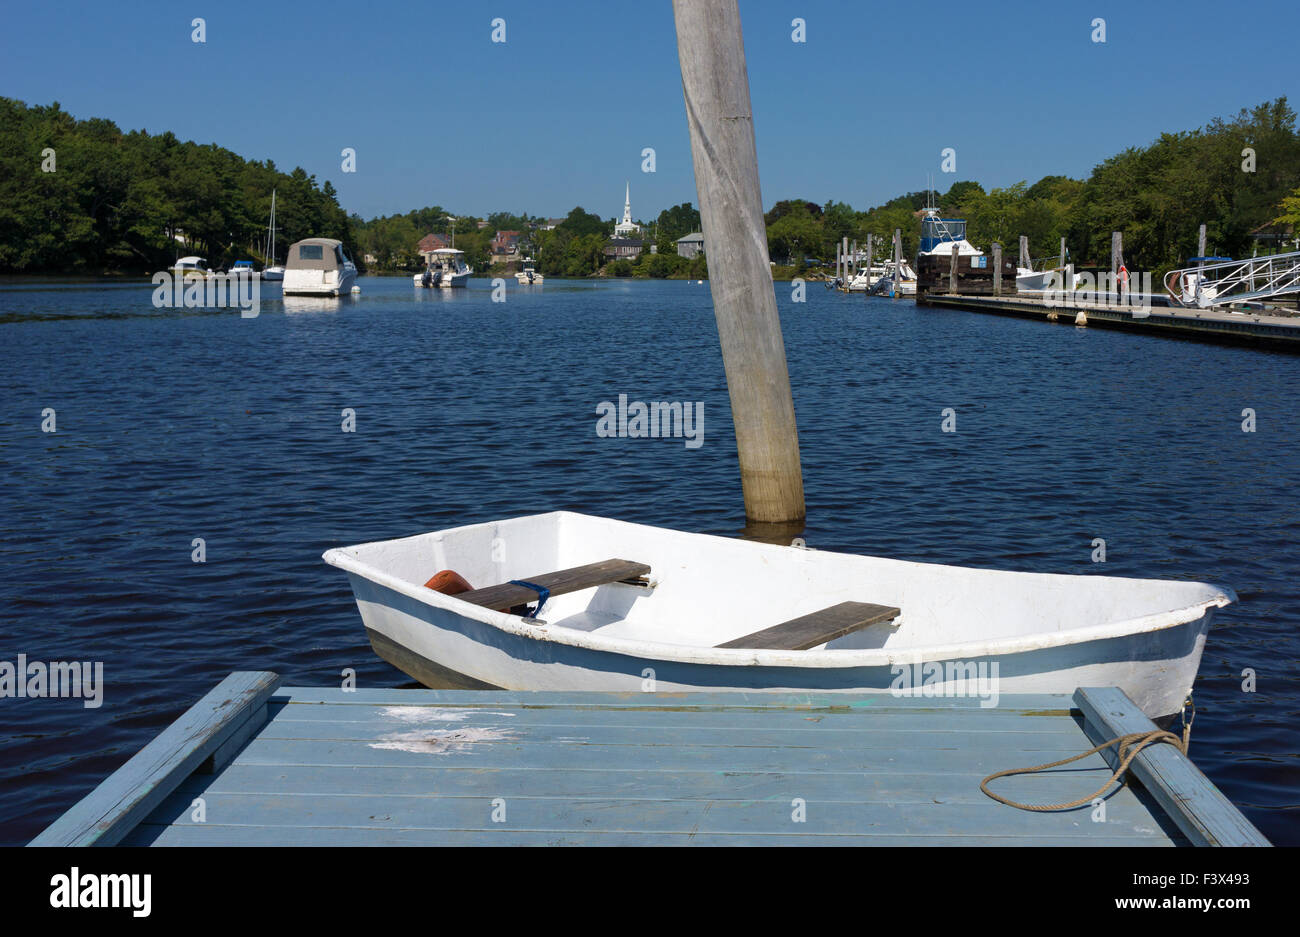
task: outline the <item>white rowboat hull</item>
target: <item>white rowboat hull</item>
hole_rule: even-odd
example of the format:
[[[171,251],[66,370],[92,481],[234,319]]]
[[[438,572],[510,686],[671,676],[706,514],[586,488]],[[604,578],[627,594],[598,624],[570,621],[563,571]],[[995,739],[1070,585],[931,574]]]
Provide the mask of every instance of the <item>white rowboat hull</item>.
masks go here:
[[[1202,583],[978,570],[802,549],[672,531],[561,511],[327,551],[326,561],[347,571],[366,630],[377,654],[425,684],[500,687],[505,689],[623,691],[749,690],[890,693],[898,695],[978,695],[991,706],[1002,693],[1071,693],[1079,686],[1119,686],[1154,719],[1178,712],[1194,681],[1214,610],[1236,599],[1231,590]],[[617,583],[550,599],[541,613],[542,624],[467,603],[420,585],[441,569],[455,569],[477,588],[614,557],[649,564],[652,589]],[[874,626],[807,651],[718,648],[719,644],[841,601],[875,602],[903,609],[897,627]]]

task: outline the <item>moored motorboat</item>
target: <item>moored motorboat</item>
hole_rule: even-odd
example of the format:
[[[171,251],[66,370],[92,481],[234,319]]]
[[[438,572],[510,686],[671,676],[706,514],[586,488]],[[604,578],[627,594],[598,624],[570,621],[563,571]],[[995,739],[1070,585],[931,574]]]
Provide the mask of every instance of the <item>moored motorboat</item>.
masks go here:
[[[1071,693],[1079,686],[1119,686],[1154,718],[1178,712],[1194,680],[1214,610],[1236,600],[1230,589],[1202,583],[972,569],[803,549],[675,531],[567,512],[555,512],[328,550],[325,561],[347,571],[365,627],[377,654],[422,682],[532,690],[641,690],[647,681],[664,690],[793,690],[899,693],[901,682],[947,696],[971,673],[991,674],[997,693]],[[473,591],[455,595],[425,587],[432,576],[454,570]]]
[[[171,272],[184,278],[205,278],[213,272],[208,269],[205,259],[195,256],[187,256],[178,259],[171,268]]]
[[[905,258],[897,265],[891,260],[864,270],[848,281],[846,289],[850,292],[865,292],[886,295],[915,296],[917,277],[915,271]]]
[[[466,287],[473,270],[464,261],[464,252],[453,248],[441,248],[430,252],[426,271],[413,275],[413,281],[415,285],[427,288],[439,287],[444,288]]]
[[[338,296],[351,292],[356,278],[356,269],[339,240],[326,238],[310,238],[296,242],[289,248],[288,262],[283,281],[283,295],[320,296]]]
[[[544,281],[543,275],[537,271],[533,266],[529,265],[516,273],[517,282],[523,285],[541,285]]]

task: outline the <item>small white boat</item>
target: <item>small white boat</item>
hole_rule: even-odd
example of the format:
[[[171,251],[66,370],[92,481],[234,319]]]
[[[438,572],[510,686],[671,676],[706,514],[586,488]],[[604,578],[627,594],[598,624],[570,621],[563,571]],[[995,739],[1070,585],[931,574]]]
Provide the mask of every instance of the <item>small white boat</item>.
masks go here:
[[[205,260],[197,256],[186,256],[178,259],[170,269],[172,273],[180,275],[185,278],[193,277],[198,278],[205,278],[213,273],[208,268]]]
[[[567,512],[555,512],[328,550],[323,559],[348,573],[362,619],[376,654],[423,683],[533,690],[640,691],[649,685],[662,690],[794,690],[899,693],[901,679],[939,695],[957,695],[972,669],[994,676],[995,693],[1072,693],[1079,686],[1119,686],[1153,718],[1178,713],[1193,683],[1214,610],[1236,599],[1230,589],[1196,582],[994,571],[835,553],[674,531]],[[459,596],[425,587],[448,569],[466,580]]]
[[[466,287],[473,270],[464,263],[464,252],[453,248],[441,248],[431,252],[429,262],[424,272],[415,274],[412,279],[416,286],[431,288],[439,287],[444,288]]]
[[[845,287],[848,292],[868,292],[883,274],[883,267],[878,264],[869,268],[865,268],[849,279]]]
[[[1049,289],[1060,290],[1064,279],[1065,269],[1058,267],[1035,271],[1029,268],[1017,267],[1017,275],[1016,279],[1017,293],[1024,294],[1037,294],[1044,293]],[[1082,282],[1082,275],[1075,273],[1073,279],[1073,283],[1068,289],[1076,289]]]
[[[543,275],[537,272],[533,266],[526,266],[516,274],[517,282],[524,285],[539,285],[543,283],[544,279]]]
[[[898,266],[898,275],[895,277],[895,264],[893,260],[871,267],[869,272],[865,269],[848,281],[847,288],[848,292],[877,292],[892,296],[895,289],[900,296],[914,296],[916,292],[917,273],[905,259]]]
[[[288,262],[283,281],[283,294],[287,296],[337,296],[350,293],[356,278],[356,268],[344,250],[341,242],[335,239],[321,238],[309,238],[294,243],[289,249]]]

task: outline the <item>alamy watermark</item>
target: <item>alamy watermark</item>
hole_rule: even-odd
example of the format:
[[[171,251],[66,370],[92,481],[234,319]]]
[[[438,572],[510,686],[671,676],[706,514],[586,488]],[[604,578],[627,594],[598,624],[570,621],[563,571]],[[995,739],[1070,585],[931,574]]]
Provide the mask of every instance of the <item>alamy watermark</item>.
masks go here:
[[[103,662],[28,661],[26,654],[18,654],[16,664],[6,660],[0,661],[0,698],[82,698],[84,708],[99,708],[103,701]]]
[[[1045,305],[1050,308],[1088,303],[1127,307],[1135,318],[1143,318],[1150,315],[1153,279],[1150,271],[1131,274],[1123,267],[1118,273],[1102,272],[1096,274],[1085,272],[1075,275],[1075,284],[1066,285],[1064,271],[1058,270],[1052,272],[1043,295]]]
[[[1000,698],[999,683],[999,665],[997,661],[928,661],[929,662],[900,663],[891,665],[892,680],[890,686],[890,695],[896,697],[958,697],[979,699],[981,708],[996,707]]]
[[[215,275],[199,276],[181,271],[159,271],[151,277],[155,288],[152,299],[155,308],[239,308],[242,318],[256,318],[260,312],[260,278],[253,275]]]
[[[628,401],[627,394],[620,394],[617,405],[609,401],[601,401],[596,408],[596,435],[602,438],[684,438],[686,449],[700,448],[704,440],[703,401],[690,402]]]
[[[151,874],[82,873],[78,866],[72,866],[68,874],[55,874],[50,880],[50,906],[57,909],[95,908],[100,909],[130,909],[134,917],[148,917],[151,912]]]

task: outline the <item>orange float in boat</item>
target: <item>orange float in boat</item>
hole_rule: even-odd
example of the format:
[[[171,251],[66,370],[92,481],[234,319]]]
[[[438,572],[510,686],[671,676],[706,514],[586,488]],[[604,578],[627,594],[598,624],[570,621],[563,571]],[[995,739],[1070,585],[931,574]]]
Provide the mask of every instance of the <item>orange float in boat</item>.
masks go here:
[[[448,595],[455,595],[466,592],[473,591],[471,584],[465,579],[453,570],[442,570],[437,573],[424,584],[426,588]],[[497,609],[502,612],[523,614],[512,609]]]
[[[425,587],[444,594],[453,595],[474,590],[472,586],[461,576],[453,570],[442,570],[437,573],[425,583]]]

